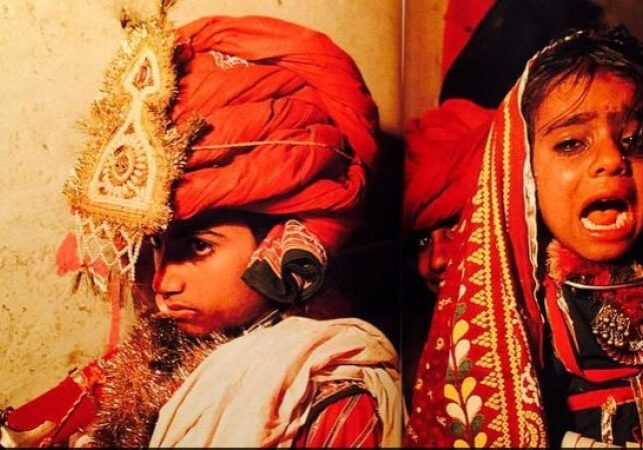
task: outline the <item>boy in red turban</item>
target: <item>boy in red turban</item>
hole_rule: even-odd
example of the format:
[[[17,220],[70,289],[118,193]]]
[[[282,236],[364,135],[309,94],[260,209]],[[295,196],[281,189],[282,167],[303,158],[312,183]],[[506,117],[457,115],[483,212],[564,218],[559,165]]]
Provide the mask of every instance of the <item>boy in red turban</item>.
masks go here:
[[[95,103],[86,128],[91,138],[65,190],[78,224],[76,240],[70,239],[59,257],[70,269],[83,269],[93,284],[115,301],[127,280],[135,280],[139,257],[149,249],[154,256],[153,314],[144,313],[127,340],[97,367],[87,387],[89,368],[80,372],[77,402],[65,406],[65,417],[35,413],[27,406],[8,414],[6,430],[28,430],[49,420],[56,424],[44,442],[58,442],[88,424],[75,440],[76,445],[108,447],[139,446],[170,447],[244,447],[399,446],[403,412],[395,351],[381,331],[358,319],[314,320],[305,317],[308,303],[319,296],[328,259],[359,224],[365,187],[377,157],[377,110],[352,59],[324,35],[290,23],[262,17],[210,17],[172,31],[163,20],[134,25],[108,74],[103,97]]]

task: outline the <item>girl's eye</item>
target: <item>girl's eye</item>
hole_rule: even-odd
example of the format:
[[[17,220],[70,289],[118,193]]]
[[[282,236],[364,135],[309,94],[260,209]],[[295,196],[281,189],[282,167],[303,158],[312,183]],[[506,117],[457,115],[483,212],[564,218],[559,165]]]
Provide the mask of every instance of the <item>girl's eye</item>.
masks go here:
[[[561,153],[573,153],[581,150],[585,148],[586,144],[582,141],[577,139],[567,139],[558,143],[554,146],[555,150]]]
[[[628,136],[624,136],[621,140],[621,144],[624,154],[628,155],[641,156],[643,152],[643,141],[640,130],[639,132],[632,134]]]
[[[192,238],[189,242],[189,247],[192,254],[198,256],[205,256],[210,254],[213,250],[212,245],[208,242],[202,239],[198,238]]]

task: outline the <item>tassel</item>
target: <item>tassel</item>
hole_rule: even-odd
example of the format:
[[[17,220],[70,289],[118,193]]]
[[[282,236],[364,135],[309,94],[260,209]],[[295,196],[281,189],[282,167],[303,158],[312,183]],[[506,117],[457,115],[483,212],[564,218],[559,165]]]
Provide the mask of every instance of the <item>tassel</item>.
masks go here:
[[[109,335],[106,349],[106,353],[113,351],[120,341],[120,330],[121,316],[123,301],[123,294],[121,278],[118,273],[110,272],[108,279],[108,296],[111,308],[111,315]]]

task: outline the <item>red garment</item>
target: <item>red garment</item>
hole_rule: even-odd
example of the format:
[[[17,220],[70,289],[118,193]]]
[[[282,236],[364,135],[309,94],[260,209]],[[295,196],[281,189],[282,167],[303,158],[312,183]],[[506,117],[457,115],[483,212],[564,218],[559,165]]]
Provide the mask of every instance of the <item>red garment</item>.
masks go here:
[[[35,441],[22,443],[26,446],[48,446],[65,442],[71,434],[88,425],[94,419],[96,412],[96,397],[100,395],[101,389],[100,381],[101,373],[100,363],[96,361],[92,362],[68,376],[56,386],[32,400],[9,412],[6,425],[14,432],[27,432],[34,429],[48,421],[54,425],[53,429],[45,434],[37,437]],[[110,358],[111,354],[104,358]]]
[[[377,147],[373,135],[377,127],[377,110],[358,70],[351,58],[323,34],[297,25],[266,17],[209,17],[179,28],[179,42],[182,46],[180,65],[185,73],[180,79],[178,100],[172,111],[173,119],[179,123],[194,115],[205,118],[212,130],[196,143],[174,196],[175,219],[186,219],[205,209],[220,208],[243,209],[261,213],[298,216],[307,229],[317,236],[327,250],[335,250],[358,223],[366,179],[366,169],[375,163]],[[282,141],[311,142],[324,145],[265,144],[227,148],[224,144],[275,140]],[[202,149],[198,146],[224,145],[224,148]],[[230,59],[231,55],[247,62]]]
[[[449,0],[445,17],[445,26],[443,37],[441,77],[443,78],[457,57],[468,42],[475,30],[491,7],[493,6],[494,0]]]
[[[492,111],[480,107],[469,100],[447,100],[441,107],[430,110],[420,117],[409,122],[406,132],[406,150],[404,164],[404,223],[407,230],[429,230],[443,222],[458,216],[475,191],[477,178],[479,174],[482,154],[492,115]]]
[[[535,189],[530,168],[530,154],[525,126],[519,106],[519,89],[517,85],[510,92],[494,116],[489,136],[482,155],[482,163],[474,194],[463,210],[457,233],[461,258],[446,269],[444,286],[439,295],[428,338],[421,357],[408,430],[408,444],[423,447],[507,447],[518,448],[547,446],[547,435],[536,369],[540,366],[539,354],[543,322],[535,296],[537,282],[535,277],[536,221]]]
[[[381,422],[377,415],[377,403],[369,393],[363,393],[341,398],[327,405],[319,414],[312,423],[307,424],[305,431],[299,434],[293,443],[293,448],[376,448],[381,445],[382,429]]]

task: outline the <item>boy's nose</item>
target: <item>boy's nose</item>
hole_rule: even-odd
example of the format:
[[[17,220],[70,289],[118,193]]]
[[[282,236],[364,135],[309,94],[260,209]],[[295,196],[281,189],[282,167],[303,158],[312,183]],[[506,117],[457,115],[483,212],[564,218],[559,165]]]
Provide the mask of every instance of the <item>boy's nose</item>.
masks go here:
[[[446,252],[443,244],[435,244],[432,253],[430,263],[430,267],[433,272],[437,273],[441,273],[445,270],[448,263],[448,253]]]
[[[449,246],[452,239],[449,228],[445,228],[435,229],[431,236],[432,237],[431,242],[432,250],[431,248],[430,266],[431,270],[436,273],[442,273],[446,269],[450,256],[450,252],[451,250]]]
[[[157,267],[153,282],[153,289],[155,294],[164,298],[167,298],[182,292],[186,288],[182,278],[180,275],[180,267],[176,264],[171,263],[167,264],[163,264]]]

